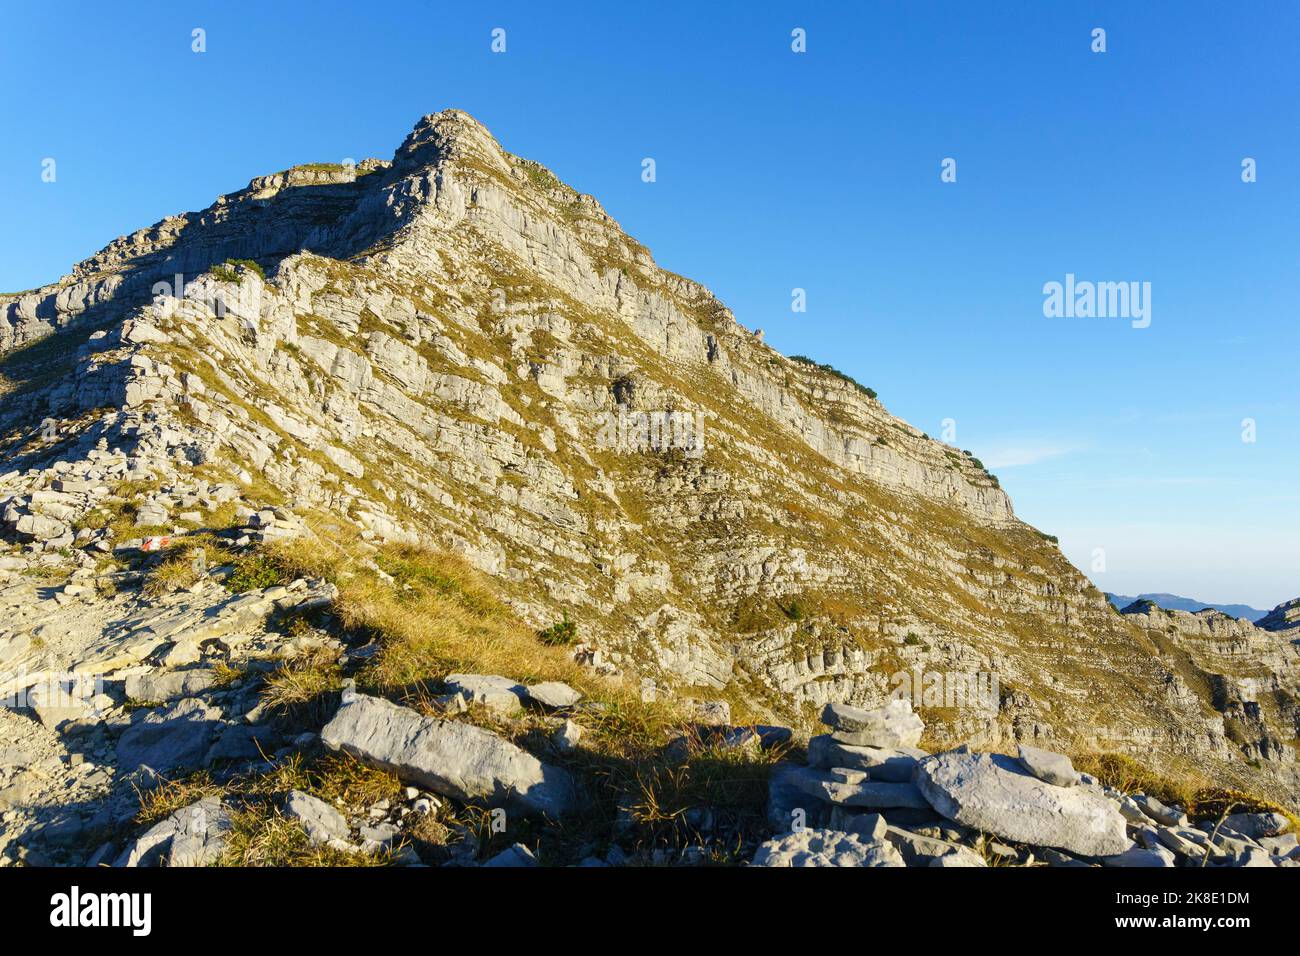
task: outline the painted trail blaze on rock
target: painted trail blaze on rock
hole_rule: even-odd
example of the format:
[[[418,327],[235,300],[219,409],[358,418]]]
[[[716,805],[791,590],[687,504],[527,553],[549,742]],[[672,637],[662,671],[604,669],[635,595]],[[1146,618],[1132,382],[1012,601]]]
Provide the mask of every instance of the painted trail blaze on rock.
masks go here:
[[[1132,846],[1126,834],[1124,818],[1106,797],[1079,787],[1059,787],[1028,774],[1017,759],[1003,755],[947,752],[920,761],[914,782],[936,811],[952,820],[1010,840],[1040,846],[1054,847],[1088,857],[1114,856],[1125,852]]]
[[[321,733],[322,742],[331,749],[344,751],[369,764],[434,791],[462,801],[509,807],[519,812],[558,817],[577,805],[573,782],[565,770],[547,765],[513,744],[484,729],[464,723],[423,717],[414,711],[379,698],[356,694],[343,704]]]

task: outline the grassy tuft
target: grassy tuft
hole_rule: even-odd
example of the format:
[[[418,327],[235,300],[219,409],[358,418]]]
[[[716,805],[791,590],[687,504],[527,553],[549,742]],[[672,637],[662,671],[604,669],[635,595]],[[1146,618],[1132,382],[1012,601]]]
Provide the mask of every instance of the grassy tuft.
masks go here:
[[[224,866],[292,867],[372,867],[388,865],[391,861],[391,851],[369,854],[350,851],[312,843],[304,830],[297,822],[285,818],[277,811],[265,805],[238,811],[232,814],[233,827],[222,855],[215,865]]]
[[[377,566],[394,579],[394,585],[403,592],[433,593],[453,601],[468,611],[485,618],[505,613],[505,609],[486,580],[463,559],[458,556],[418,546],[398,544],[384,548],[376,558]]]
[[[233,569],[224,582],[226,587],[233,592],[241,592],[290,583],[285,571],[270,553],[258,552],[237,559]]]
[[[200,771],[188,776],[171,781],[166,781],[151,789],[136,791],[140,804],[140,809],[136,816],[137,823],[152,825],[197,801],[209,796],[220,795],[223,791],[207,771]]]
[[[192,586],[204,576],[201,571],[195,569],[192,558],[185,553],[165,560],[150,572],[143,588],[143,592],[147,597],[156,598],[174,591],[183,590]]]
[[[784,757],[784,748],[768,749],[692,745],[692,751],[684,762],[675,765],[656,762],[636,772],[635,798],[630,808],[632,821],[643,831],[643,838],[649,845],[676,848],[700,844],[707,832],[719,830],[729,834],[729,844],[714,848],[712,862],[735,862],[753,853],[753,844],[765,837],[769,827],[765,814],[771,768]]]
[[[569,619],[566,612],[561,621],[553,624],[538,632],[538,639],[544,644],[551,646],[566,646],[574,644],[577,639],[577,632],[576,623]]]
[[[256,273],[263,281],[266,277],[264,270],[256,261],[248,259],[228,259],[223,263],[215,265],[208,270],[211,275],[219,281],[236,283],[240,281],[239,268]]]
[[[269,707],[281,711],[299,709],[309,705],[322,705],[332,700],[333,696],[342,686],[342,673],[337,652],[321,648],[292,659],[265,677],[262,697]]]
[[[1101,783],[1126,794],[1141,793],[1154,797],[1164,803],[1188,807],[1203,781],[1183,775],[1167,775],[1154,772],[1130,756],[1114,752],[1092,752],[1075,755],[1073,759],[1075,768],[1094,777]]]

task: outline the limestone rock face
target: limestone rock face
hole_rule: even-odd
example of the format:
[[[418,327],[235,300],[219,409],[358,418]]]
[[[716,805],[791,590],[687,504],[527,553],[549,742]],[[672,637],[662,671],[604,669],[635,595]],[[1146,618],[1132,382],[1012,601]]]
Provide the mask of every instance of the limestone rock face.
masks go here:
[[[1239,752],[1261,767],[1264,776],[1284,781],[1278,796],[1298,791],[1296,754],[1290,729],[1296,720],[1297,706],[1293,690],[1300,670],[1300,598],[1277,606],[1254,624],[1243,618],[1234,618],[1213,609],[1191,612],[1163,609],[1149,601],[1136,602],[1123,610],[1123,617],[1140,625],[1149,637],[1172,643],[1201,673],[1210,690],[1209,703],[1217,713]],[[1189,690],[1178,676],[1170,673],[1161,689],[1170,697],[1189,699]]]
[[[175,698],[192,696],[212,684],[215,679],[211,668],[198,668],[188,670],[152,671],[128,677],[124,683],[125,692],[129,698],[139,701],[165,701]]]
[[[1286,633],[1294,637],[1300,633],[1300,597],[1276,606],[1264,617],[1255,622],[1257,627],[1273,632]]]
[[[201,767],[220,725],[220,711],[190,698],[165,711],[149,713],[128,728],[119,739],[116,750],[118,765],[129,770],[144,765],[161,772]]]
[[[1084,856],[1110,857],[1125,853],[1130,847],[1123,817],[1106,798],[1079,787],[1060,787],[1043,782],[1027,772],[1017,761],[1004,755],[951,752],[930,756],[919,763],[915,779],[919,790],[936,811],[953,821],[1018,842],[1058,848]]]
[[[258,177],[202,210],[175,215],[115,240],[59,280],[0,301],[0,607],[25,612],[0,623],[0,662],[7,673],[43,657],[103,676],[158,663],[179,674],[202,662],[205,648],[244,641],[284,599],[329,603],[328,586],[307,594],[231,596],[225,608],[159,604],[157,617],[123,632],[93,587],[78,579],[56,598],[30,585],[56,563],[86,575],[128,543],[97,519],[126,493],[141,549],[202,523],[214,509],[237,509],[242,541],[261,544],[305,535],[307,518],[346,525],[364,542],[424,544],[458,553],[495,579],[514,610],[540,632],[570,620],[575,658],[610,678],[627,672],[665,689],[728,687],[774,711],[773,724],[833,703],[879,710],[905,677],[936,738],[994,746],[1067,740],[1204,764],[1223,779],[1290,800],[1300,789],[1293,739],[1300,660],[1295,601],[1255,625],[1204,615],[1118,614],[1045,536],[1016,518],[1007,495],[975,457],[892,415],[869,388],[829,369],[775,352],[702,284],[667,271],[599,205],[535,162],[511,154],[472,116],[449,109],[421,118],[389,158],[340,168],[314,164]],[[834,728],[843,746],[915,747],[914,731]],[[140,684],[169,700],[191,677]],[[1178,663],[1159,650],[1177,642]],[[504,692],[529,705],[526,688]],[[514,706],[498,689],[493,705]]]

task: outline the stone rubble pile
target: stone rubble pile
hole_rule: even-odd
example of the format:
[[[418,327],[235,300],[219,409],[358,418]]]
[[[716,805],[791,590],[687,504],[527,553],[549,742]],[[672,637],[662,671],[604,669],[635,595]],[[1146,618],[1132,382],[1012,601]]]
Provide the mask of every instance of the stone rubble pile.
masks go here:
[[[50,467],[11,471],[0,476],[0,585],[32,570],[70,564],[82,572],[93,570],[108,555],[129,557],[139,551],[157,551],[196,531],[215,531],[205,525],[227,504],[231,509],[216,534],[234,548],[309,534],[302,521],[288,507],[259,507],[245,500],[245,491],[235,482],[215,482],[195,475],[172,459],[138,448],[129,453],[94,446],[85,451],[85,458],[63,458]],[[128,509],[138,536],[117,537],[106,516]]]
[[[1068,757],[1022,744],[1017,756],[973,752],[964,746],[933,755],[916,748],[924,727],[906,699],[898,699],[872,711],[831,702],[821,716],[830,731],[808,741],[808,766],[783,765],[775,769],[770,786],[769,820],[782,834],[763,844],[752,859],[755,866],[982,866],[994,864],[1133,867],[1213,866],[1300,866],[1300,847],[1287,819],[1279,814],[1240,814],[1193,824],[1179,807],[1167,807],[1150,795],[1121,793],[1076,770]]]
[[[85,863],[84,843],[127,831],[139,805],[138,793],[156,785],[160,774],[169,778],[202,768],[233,768],[295,753],[302,743],[276,725],[262,701],[259,675],[312,648],[338,645],[335,639],[316,629],[290,635],[272,621],[315,613],[331,605],[337,590],[326,582],[305,580],[232,594],[214,572],[187,590],[152,598],[139,591],[140,573],[114,572],[119,588],[109,593],[88,584],[83,595],[23,574],[0,586],[0,682],[6,705],[0,712],[0,854],[0,861]],[[111,840],[95,862],[105,861],[115,842]]]

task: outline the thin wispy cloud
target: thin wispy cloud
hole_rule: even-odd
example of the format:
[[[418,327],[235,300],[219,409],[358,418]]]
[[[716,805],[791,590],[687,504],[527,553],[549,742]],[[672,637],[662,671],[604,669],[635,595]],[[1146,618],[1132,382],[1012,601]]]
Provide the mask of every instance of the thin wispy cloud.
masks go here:
[[[985,464],[992,469],[1028,466],[1037,464],[1044,461],[1065,456],[1079,450],[1079,446],[1060,443],[1024,443],[1018,444],[995,445],[984,454]]]

